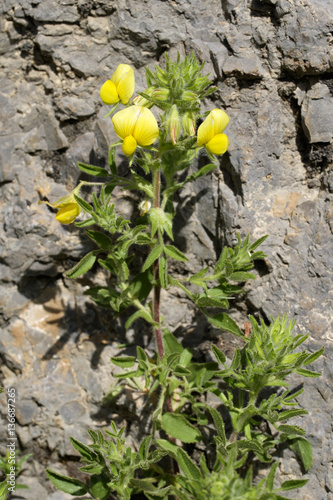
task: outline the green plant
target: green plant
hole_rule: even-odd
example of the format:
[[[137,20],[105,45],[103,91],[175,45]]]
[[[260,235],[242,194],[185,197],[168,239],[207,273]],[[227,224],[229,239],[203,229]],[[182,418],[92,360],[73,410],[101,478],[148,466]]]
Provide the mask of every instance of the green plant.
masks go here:
[[[155,335],[156,353],[152,358],[138,345],[136,356],[120,356],[112,358],[113,364],[124,369],[115,376],[119,381],[108,396],[109,400],[126,387],[141,394],[148,401],[157,401],[151,416],[151,428],[136,452],[125,445],[123,427],[118,432],[114,423],[105,434],[88,431],[94,444],[86,445],[72,438],[71,442],[82,458],[81,470],[89,475],[87,484],[48,469],[48,474],[55,487],[73,495],[89,494],[96,499],[118,498],[126,500],[141,492],[149,499],[179,498],[184,499],[283,499],[279,492],[303,486],[307,480],[285,481],[278,490],[273,485],[278,464],[272,455],[281,444],[290,446],[300,458],[306,470],[312,466],[312,451],[303,429],[287,422],[293,417],[308,413],[298,407],[296,398],[300,393],[287,389],[286,377],[294,373],[312,377],[320,375],[303,367],[315,361],[322,353],[323,349],[312,354],[298,349],[308,336],[293,335],[293,323],[284,318],[272,319],[270,326],[251,318],[251,332],[247,336],[227,312],[231,299],[244,291],[244,282],[256,277],[251,271],[256,260],[266,258],[258,248],[267,236],[253,242],[247,236],[232,248],[224,247],[215,265],[204,269],[193,275],[186,270],[187,256],[174,245],[173,220],[175,213],[173,198],[177,190],[218,168],[217,156],[226,153],[229,138],[222,132],[230,120],[224,111],[215,108],[201,118],[200,101],[215,90],[204,74],[194,55],[172,63],[167,57],[165,71],[157,66],[154,72],[146,70],[147,90],[130,101],[134,86],[134,73],[128,65],[121,65],[101,90],[102,101],[113,105],[109,114],[114,113],[120,102],[128,106],[111,117],[119,140],[109,148],[109,169],[78,163],[79,169],[89,175],[104,178],[104,182],[81,182],[71,194],[50,205],[58,210],[57,219],[64,224],[72,223],[81,212],[86,216],[74,225],[84,229],[97,246],[65,274],[70,278],[77,278],[91,269],[96,262],[110,273],[110,285],[91,288],[85,293],[100,306],[111,309],[116,316],[134,308],[126,323],[127,329],[138,319],[146,321]],[[200,311],[214,327],[231,333],[243,339],[243,349],[237,349],[230,364],[222,351],[213,344],[212,349],[216,362],[196,362],[190,349],[186,348],[163,324],[160,314],[161,290],[168,290],[171,286],[178,288]],[[141,215],[130,221],[118,214],[112,193],[117,186],[136,191],[141,199],[138,205]],[[267,479],[255,484],[252,478],[252,464],[254,460],[272,465]],[[119,176],[115,159],[115,148],[120,145],[129,162],[129,176]],[[88,203],[79,193],[87,183],[101,186],[99,195],[92,193],[92,203]],[[197,170],[191,170],[193,159],[204,151],[209,162]],[[175,261],[186,266],[181,277],[171,272]],[[152,106],[160,112],[159,125],[151,110]],[[210,405],[210,395],[216,398],[216,405]],[[197,129],[197,120],[205,119]]]

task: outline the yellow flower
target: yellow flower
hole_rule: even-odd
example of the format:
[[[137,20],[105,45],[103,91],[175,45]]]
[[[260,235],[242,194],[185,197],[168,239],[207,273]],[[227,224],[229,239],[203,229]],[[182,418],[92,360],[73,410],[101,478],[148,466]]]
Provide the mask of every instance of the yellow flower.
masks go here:
[[[223,132],[229,122],[229,117],[223,110],[217,109],[213,109],[201,125],[199,126],[197,134],[197,144],[199,147],[204,145],[209,152],[216,155],[224,154],[227,151],[229,143],[228,138]]]
[[[113,116],[112,121],[116,134],[123,140],[122,149],[126,156],[130,156],[136,149],[137,145],[144,146],[150,145],[157,139],[159,132],[157,122],[152,112],[146,107],[133,105],[118,112]]]
[[[53,208],[59,209],[56,215],[56,219],[61,223],[66,225],[72,223],[77,218],[81,211],[81,209],[74,197],[74,194],[78,194],[78,190],[77,188],[71,193],[61,198],[52,204],[48,202],[44,201],[40,201],[38,204],[45,203]]]
[[[120,101],[123,104],[127,104],[129,100],[132,96],[134,92],[135,84],[134,70],[129,65],[125,64],[119,64],[117,68],[111,77],[111,79],[107,80],[102,86],[100,90],[100,95],[101,99],[106,105],[115,104]]]
[[[69,203],[60,208],[57,213],[56,218],[59,222],[66,225],[72,223],[77,218],[80,213],[81,210],[79,205],[75,202],[71,203]]]

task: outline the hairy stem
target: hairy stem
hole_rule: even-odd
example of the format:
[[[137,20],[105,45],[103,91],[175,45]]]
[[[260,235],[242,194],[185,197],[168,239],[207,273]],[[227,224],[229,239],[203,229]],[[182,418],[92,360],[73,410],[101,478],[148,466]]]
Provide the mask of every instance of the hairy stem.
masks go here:
[[[154,329],[156,344],[159,357],[162,358],[164,354],[164,348],[163,344],[162,333],[160,325],[160,302],[161,288],[159,284],[157,284],[159,279],[159,259],[157,259],[154,264],[154,282],[155,282],[153,290],[153,319],[159,326],[154,327]],[[160,171],[158,170],[154,172],[153,186],[154,190],[154,208],[159,208],[160,204]]]

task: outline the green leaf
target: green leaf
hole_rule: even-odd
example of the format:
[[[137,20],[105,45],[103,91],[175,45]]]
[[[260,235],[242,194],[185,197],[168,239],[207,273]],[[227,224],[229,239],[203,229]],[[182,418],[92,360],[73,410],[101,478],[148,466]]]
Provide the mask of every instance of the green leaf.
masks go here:
[[[72,437],[70,437],[70,440],[73,446],[81,455],[84,458],[91,462],[96,461],[97,457],[96,453],[90,449],[90,448],[79,441]]]
[[[117,169],[115,159],[115,148],[110,148],[109,152],[108,159],[109,166],[111,171],[114,176],[117,176]]]
[[[305,377],[317,378],[317,377],[321,376],[321,373],[316,372],[309,370],[300,368],[296,370],[296,373]]]
[[[160,258],[159,267],[159,274],[160,284],[163,289],[167,289],[168,282],[167,277],[167,260],[165,256],[163,254]]]
[[[305,480],[299,479],[295,479],[297,480],[289,480],[282,483],[279,489],[280,490],[285,491],[300,488],[306,484],[307,484],[308,480],[309,479],[303,479]]]
[[[136,319],[141,318],[145,319],[148,323],[153,324],[154,324],[154,321],[150,313],[146,310],[141,310],[141,309],[137,311],[132,315],[130,317],[127,321],[125,325],[125,328],[128,329]]]
[[[209,412],[213,419],[216,430],[218,434],[218,435],[222,441],[222,444],[225,445],[226,443],[226,439],[224,422],[221,415],[220,414],[215,408],[207,406],[207,408]]]
[[[166,329],[163,333],[163,342],[166,356],[175,353],[181,353],[183,352],[183,348],[181,344],[181,343],[178,342],[176,338],[172,333],[167,330]]]
[[[278,420],[279,421],[287,420],[293,417],[298,416],[304,415],[308,414],[308,411],[300,409],[296,409],[292,410],[289,410],[279,413]]]
[[[308,440],[304,438],[300,437],[300,438],[293,439],[290,445],[290,447],[300,459],[302,462],[305,470],[308,471],[312,466],[313,462],[313,458],[312,447]]]
[[[100,248],[107,251],[112,243],[111,239],[106,235],[105,234],[98,231],[87,230],[86,233],[92,241],[94,241]]]
[[[277,429],[278,431],[283,433],[286,434],[298,434],[302,436],[305,434],[305,431],[300,427],[292,425],[281,424]]]
[[[96,257],[99,252],[99,250],[94,250],[89,253],[82,258],[76,265],[65,273],[66,278],[74,279],[84,274],[90,270],[94,264],[96,260]]]
[[[214,354],[217,360],[220,364],[224,364],[226,362],[226,358],[223,352],[219,349],[218,349],[216,345],[212,344],[211,346]]]
[[[312,354],[309,355],[303,363],[303,365],[307,365],[314,362],[315,361],[322,355],[324,351],[324,347],[321,348],[321,349],[317,351]]]
[[[93,475],[90,480],[89,491],[93,498],[100,500],[107,500],[112,490],[108,485],[108,482],[111,480],[104,474],[100,475]]]
[[[239,271],[232,273],[228,278],[229,280],[236,281],[246,281],[250,279],[256,279],[255,275],[251,273],[247,272],[244,272]]]
[[[266,486],[269,491],[273,491],[274,483],[275,476],[277,468],[279,464],[279,463],[277,460],[271,467],[268,474],[266,481]]]
[[[142,272],[146,271],[160,256],[162,252],[162,247],[159,245],[154,248],[153,249],[147,257],[147,258],[142,268]]]
[[[188,422],[186,418],[182,415],[171,413],[165,413],[162,417],[161,421],[161,425],[164,431],[174,438],[186,443],[193,443],[199,441],[202,437],[200,431],[190,423]]]
[[[86,212],[90,214],[92,214],[94,213],[93,209],[90,204],[89,204],[83,199],[77,195],[74,194],[74,197],[76,201],[82,209]]]
[[[222,330],[228,331],[244,339],[246,338],[236,323],[228,314],[224,313],[221,313],[213,317],[208,317],[208,321],[214,326]]]
[[[194,463],[190,458],[186,452],[181,448],[178,448],[177,453],[177,461],[180,468],[183,472],[186,477],[190,479],[198,480],[202,479],[202,476],[200,470]]]
[[[149,269],[142,273],[137,274],[130,285],[129,289],[133,298],[137,299],[140,301],[144,301],[149,294],[152,288],[153,273]]]
[[[257,240],[250,246],[249,250],[252,252],[265,241],[268,237],[268,235],[265,235]]]
[[[162,439],[156,439],[155,441],[156,445],[160,447],[160,448],[168,453],[171,457],[176,458],[179,447],[175,444],[169,441]]]
[[[91,218],[78,222],[76,222],[74,223],[76,227],[82,228],[83,227],[88,227],[95,224],[97,222],[92,218]]]
[[[111,360],[113,364],[122,368],[127,368],[131,367],[135,364],[136,360],[136,357],[132,356],[122,356],[120,357],[111,357]]]
[[[50,469],[46,469],[49,478],[56,488],[60,490],[70,494],[74,496],[80,496],[84,495],[88,492],[88,488],[86,484],[76,479],[65,476],[61,474]]]
[[[178,249],[172,245],[165,245],[164,250],[167,255],[172,258],[178,261],[187,262],[188,262],[188,258]]]
[[[108,171],[103,168],[96,166],[78,162],[77,165],[80,170],[90,175],[100,177],[105,177],[109,176],[109,175]]]

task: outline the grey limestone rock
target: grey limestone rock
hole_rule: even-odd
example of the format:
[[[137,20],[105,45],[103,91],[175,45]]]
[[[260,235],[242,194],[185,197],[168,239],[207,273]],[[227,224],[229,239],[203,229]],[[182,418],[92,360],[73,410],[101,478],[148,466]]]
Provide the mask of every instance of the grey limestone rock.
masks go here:
[[[3,0],[0,4],[0,312],[0,385],[17,387],[17,433],[24,452],[34,451],[25,479],[31,488],[19,494],[28,500],[62,500],[68,497],[53,490],[39,462],[52,465],[75,454],[68,439],[70,435],[87,442],[86,428],[106,428],[115,411],[100,404],[114,382],[109,358],[119,353],[118,344],[124,342],[123,324],[111,320],[106,311],[99,310],[83,293],[92,284],[106,285],[108,276],[96,269],[74,283],[62,275],[93,247],[78,228],[58,225],[53,208],[37,204],[40,200],[53,202],[71,191],[83,176],[76,166],[77,161],[107,166],[108,147],[116,138],[105,108],[99,100],[99,88],[121,62],[135,67],[137,93],[145,88],[144,68],[164,63],[166,53],[172,57],[195,52],[218,88],[205,103],[206,110],[221,106],[231,118],[226,132],[231,144],[215,173],[179,193],[174,230],[176,245],[189,256],[188,273],[212,264],[225,244],[234,244],[236,231],[253,239],[270,234],[263,246],[268,258],[256,267],[257,280],[248,284],[246,297],[232,303],[232,314],[242,327],[248,314],[265,318],[285,314],[297,320],[297,333],[310,333],[307,346],[311,352],[324,345],[327,351],[313,368],[324,373],[320,379],[306,379],[306,389],[298,402],[311,413],[298,423],[306,427],[314,448],[314,467],[306,475],[310,480],[301,498],[333,500],[332,471],[332,344],[333,180],[333,5],[331,0],[143,0],[95,0]],[[199,317],[180,292],[172,289],[170,300],[162,305],[167,322],[192,346],[209,341],[216,333]],[[146,430],[138,424],[137,412],[144,404],[125,392],[119,399],[119,413],[130,415],[134,439]],[[284,453],[279,471],[286,480],[303,474],[292,454]],[[152,337],[143,324],[137,324],[127,334],[126,340],[148,345]],[[137,201],[119,189],[115,194],[123,214],[130,213]],[[228,354],[234,349],[233,339],[222,333],[219,338]],[[128,172],[123,156],[117,151],[120,168]],[[1,444],[6,441],[5,426],[0,427]],[[0,397],[0,413],[5,417],[5,401]],[[207,160],[200,155],[196,168]],[[290,383],[295,386],[303,381],[297,378]],[[141,424],[149,428],[150,419]]]

